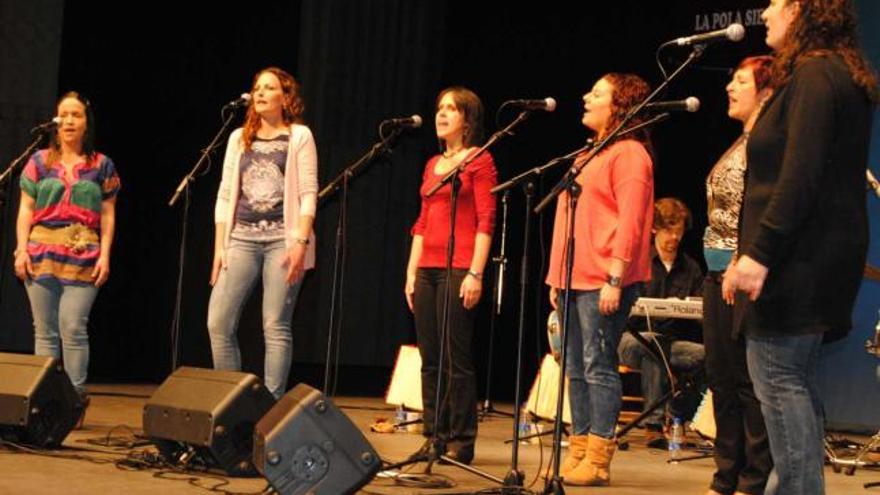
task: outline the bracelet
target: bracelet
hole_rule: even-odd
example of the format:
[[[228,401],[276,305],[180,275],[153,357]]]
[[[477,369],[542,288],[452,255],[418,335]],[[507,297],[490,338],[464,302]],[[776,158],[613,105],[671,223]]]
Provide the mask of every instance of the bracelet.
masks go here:
[[[482,279],[482,275],[480,272],[476,272],[471,270],[467,270],[467,275],[469,275],[476,279],[476,280],[481,281]]]
[[[308,245],[310,242],[311,241],[307,238],[305,238],[293,237],[294,242],[295,242],[301,245]]]

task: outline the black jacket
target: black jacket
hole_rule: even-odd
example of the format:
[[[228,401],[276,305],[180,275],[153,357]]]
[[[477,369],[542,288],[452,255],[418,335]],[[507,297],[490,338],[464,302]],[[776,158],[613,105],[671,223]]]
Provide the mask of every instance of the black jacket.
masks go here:
[[[852,327],[851,313],[862,276],[868,241],[865,177],[871,128],[872,106],[866,94],[855,84],[841,58],[833,56],[810,58],[796,68],[789,82],[777,90],[765,106],[750,135],[747,150],[748,167],[740,226],[739,254],[750,256],[770,269],[761,295],[753,304],[740,292],[735,309],[736,325],[752,336],[776,336],[826,332],[843,335]]]

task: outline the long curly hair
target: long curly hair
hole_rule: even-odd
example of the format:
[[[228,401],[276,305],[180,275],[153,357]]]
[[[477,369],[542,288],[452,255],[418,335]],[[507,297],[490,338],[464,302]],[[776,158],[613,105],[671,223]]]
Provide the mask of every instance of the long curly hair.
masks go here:
[[[788,82],[797,66],[810,57],[826,57],[832,54],[838,54],[846,65],[855,84],[862,89],[871,101],[876,104],[880,98],[878,94],[877,78],[861,49],[858,41],[856,9],[852,0],[787,0],[786,6],[794,2],[799,3],[799,12],[788,29],[773,65],[772,86],[778,87]]]
[[[605,129],[611,131],[617,127],[631,109],[647,97],[650,92],[650,86],[640,77],[634,74],[626,73],[608,73],[601,77],[613,86],[611,102],[612,108],[611,115]],[[646,127],[620,137],[622,139],[634,139],[642,143],[653,156],[653,149],[651,144],[650,133]],[[629,121],[628,125],[633,126],[641,123],[648,119],[641,113]]]
[[[96,122],[94,113],[90,101],[83,95],[76,91],[68,91],[59,98],[56,103],[56,110],[64,100],[70,98],[77,100],[85,107],[86,127],[83,137],[82,148],[82,152],[90,162],[95,156],[96,151],[95,146]],[[61,148],[58,136],[58,129],[50,135],[49,142],[49,153],[47,159],[48,163],[53,163],[61,159]]]
[[[277,67],[269,67],[259,71],[254,77],[251,91],[252,97],[259,77],[265,73],[270,73],[276,76],[280,82],[284,97],[282,116],[283,122],[287,125],[303,122],[302,116],[305,106],[300,94],[300,85],[292,75]],[[253,105],[249,105],[242,133],[242,142],[245,149],[250,149],[260,125],[260,117],[255,110]]]

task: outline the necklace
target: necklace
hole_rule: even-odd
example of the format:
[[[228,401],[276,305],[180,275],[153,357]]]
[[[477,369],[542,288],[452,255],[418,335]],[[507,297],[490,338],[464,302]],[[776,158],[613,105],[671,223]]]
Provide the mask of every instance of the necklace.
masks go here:
[[[447,150],[442,153],[443,158],[451,158],[458,154],[462,149],[457,149],[459,150]]]

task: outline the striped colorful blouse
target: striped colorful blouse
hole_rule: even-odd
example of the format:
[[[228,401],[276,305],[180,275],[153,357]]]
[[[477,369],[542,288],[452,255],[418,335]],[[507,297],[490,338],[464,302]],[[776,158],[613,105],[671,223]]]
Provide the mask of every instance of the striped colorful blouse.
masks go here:
[[[71,177],[67,177],[65,170],[60,162],[48,163],[48,150],[41,150],[32,155],[21,174],[20,185],[22,191],[35,200],[27,251],[31,259],[36,280],[54,278],[63,284],[84,285],[92,283],[91,274],[100,255],[100,226],[102,201],[115,197],[120,188],[120,181],[111,158],[96,152],[91,159],[75,165]]]

